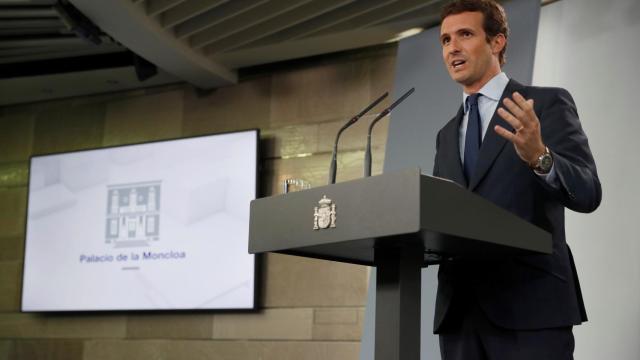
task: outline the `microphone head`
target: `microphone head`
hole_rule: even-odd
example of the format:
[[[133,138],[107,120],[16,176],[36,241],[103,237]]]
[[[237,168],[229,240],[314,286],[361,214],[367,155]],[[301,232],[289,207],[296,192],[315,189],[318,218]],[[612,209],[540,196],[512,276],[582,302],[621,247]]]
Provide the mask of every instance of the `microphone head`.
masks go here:
[[[388,96],[388,92],[386,92],[383,94],[359,113],[349,120],[341,129],[342,130],[343,130],[354,124],[356,122],[374,107],[377,105]]]

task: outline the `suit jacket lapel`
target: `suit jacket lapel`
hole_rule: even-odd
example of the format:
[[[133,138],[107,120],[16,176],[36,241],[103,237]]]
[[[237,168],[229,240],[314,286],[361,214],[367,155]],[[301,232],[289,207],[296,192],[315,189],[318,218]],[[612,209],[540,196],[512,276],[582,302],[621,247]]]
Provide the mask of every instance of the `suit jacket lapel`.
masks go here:
[[[467,181],[464,175],[462,164],[460,159],[459,132],[460,125],[464,114],[462,106],[461,105],[454,119],[442,134],[444,137],[441,142],[444,147],[443,151],[448,154],[455,154],[455,161],[447,162],[448,170],[447,172],[450,176],[450,180],[451,180],[465,187],[467,186]]]
[[[508,130],[513,130],[513,128],[495,112],[494,112],[481,146],[477,164],[469,182],[469,190],[473,191],[484,177],[505,145],[508,141],[497,134],[494,130],[495,125],[499,125]],[[509,97],[515,90],[519,90],[524,87],[514,80],[510,80],[505,89],[498,104],[498,108],[502,106],[502,102],[505,97]]]

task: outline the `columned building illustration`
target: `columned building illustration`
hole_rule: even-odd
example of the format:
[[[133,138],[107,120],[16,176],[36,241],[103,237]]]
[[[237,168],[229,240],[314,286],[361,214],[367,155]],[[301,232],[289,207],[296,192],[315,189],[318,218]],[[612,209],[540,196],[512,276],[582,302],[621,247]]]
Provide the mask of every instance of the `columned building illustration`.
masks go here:
[[[157,181],[150,182],[108,185],[106,229],[106,243],[113,243],[116,247],[145,246],[151,241],[157,241],[159,237],[159,219],[161,182]]]

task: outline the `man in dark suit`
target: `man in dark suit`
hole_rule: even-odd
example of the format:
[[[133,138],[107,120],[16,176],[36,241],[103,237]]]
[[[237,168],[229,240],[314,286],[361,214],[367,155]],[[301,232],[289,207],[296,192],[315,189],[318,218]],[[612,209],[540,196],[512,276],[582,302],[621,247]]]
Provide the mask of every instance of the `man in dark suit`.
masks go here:
[[[594,162],[571,95],[565,89],[524,86],[509,78],[500,70],[504,60],[508,34],[508,26],[502,6],[491,0],[459,0],[445,6],[442,13],[441,40],[444,62],[451,77],[463,87],[463,102],[455,117],[442,128],[437,137],[437,150],[433,174],[451,180],[551,233],[554,252],[550,255],[529,255],[491,261],[466,261],[453,259],[440,265],[434,331],[439,334],[443,359],[539,360],[572,359],[574,345],[572,327],[587,319],[572,255],[565,240],[564,207],[581,212],[591,212],[597,208],[601,200],[601,189]]]

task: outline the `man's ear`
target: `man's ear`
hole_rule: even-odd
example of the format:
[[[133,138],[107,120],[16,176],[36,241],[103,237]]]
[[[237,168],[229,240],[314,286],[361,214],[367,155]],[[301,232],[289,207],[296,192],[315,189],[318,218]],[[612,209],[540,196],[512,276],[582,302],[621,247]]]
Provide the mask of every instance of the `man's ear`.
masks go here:
[[[503,33],[499,33],[491,39],[491,43],[492,51],[494,55],[497,55],[505,48],[506,44],[506,38]]]

